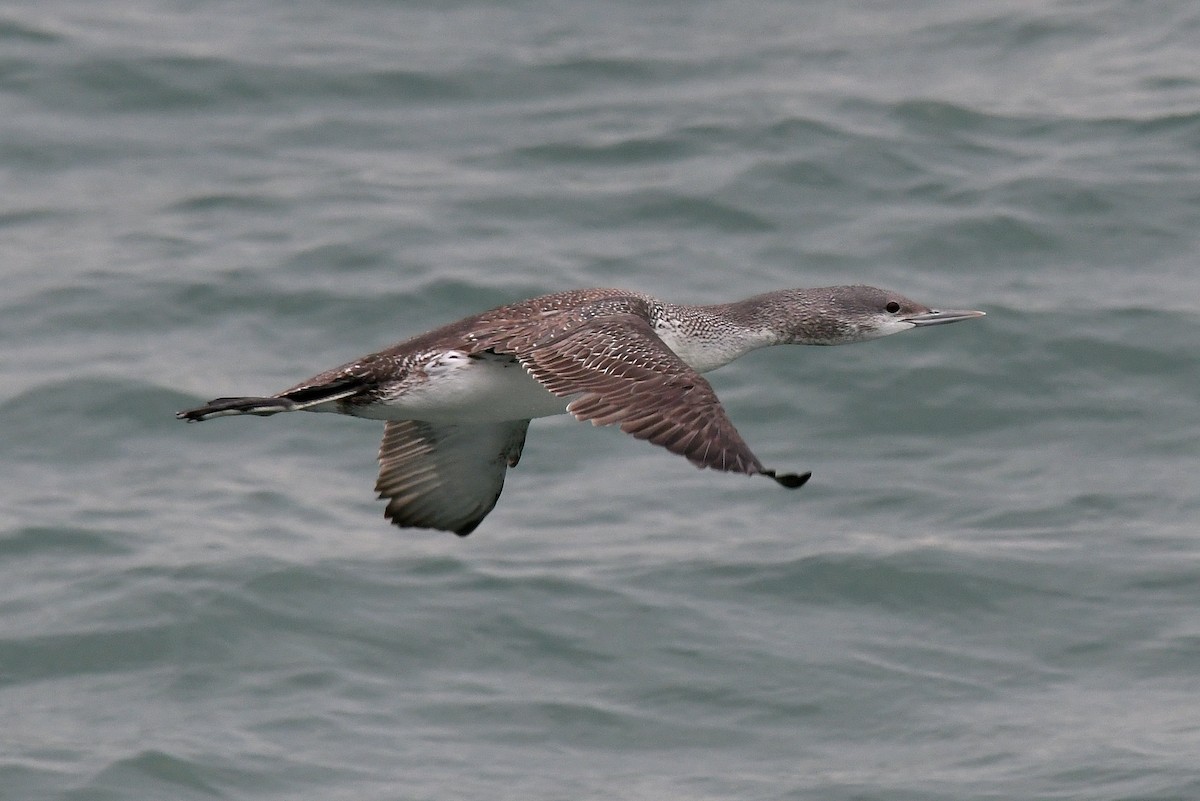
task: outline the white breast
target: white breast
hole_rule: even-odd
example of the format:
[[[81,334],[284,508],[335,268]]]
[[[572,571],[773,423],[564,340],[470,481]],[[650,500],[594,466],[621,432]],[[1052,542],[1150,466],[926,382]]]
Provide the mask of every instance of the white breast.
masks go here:
[[[473,358],[460,351],[446,351],[424,365],[425,380],[415,382],[397,397],[358,411],[358,416],[389,420],[422,420],[435,423],[475,423],[536,418],[564,413],[571,398],[559,398],[545,389],[516,362],[494,358]]]

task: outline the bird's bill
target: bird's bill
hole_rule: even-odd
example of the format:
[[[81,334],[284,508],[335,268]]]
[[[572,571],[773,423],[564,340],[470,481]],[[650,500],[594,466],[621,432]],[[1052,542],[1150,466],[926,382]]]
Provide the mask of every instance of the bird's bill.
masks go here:
[[[905,322],[911,323],[915,326],[927,326],[951,323],[985,316],[985,312],[974,310],[932,310],[926,313],[914,315],[905,319]]]

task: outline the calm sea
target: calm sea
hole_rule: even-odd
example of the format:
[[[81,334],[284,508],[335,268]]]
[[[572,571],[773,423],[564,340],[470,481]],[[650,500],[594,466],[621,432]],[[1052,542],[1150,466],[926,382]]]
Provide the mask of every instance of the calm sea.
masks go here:
[[[1200,7],[1193,1],[1031,2],[1027,0],[509,2],[9,0],[0,22],[0,799],[317,801],[710,799],[1195,801],[1200,795]],[[173,412],[215,396],[271,393],[319,371],[475,311],[544,292],[598,284],[641,290],[678,302],[720,302],[775,288],[841,283],[885,285],[933,306],[986,309],[987,319],[841,348],[779,348],[757,352],[710,376],[733,420],[766,465],[815,473],[800,492],[708,471],[613,431],[560,418],[538,421],[496,510],[470,538],[388,527],[372,491],[379,424],[316,414],[179,424]]]

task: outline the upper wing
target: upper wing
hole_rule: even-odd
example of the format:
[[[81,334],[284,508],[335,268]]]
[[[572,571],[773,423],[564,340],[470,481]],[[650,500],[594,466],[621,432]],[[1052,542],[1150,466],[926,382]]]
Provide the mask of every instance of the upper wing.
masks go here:
[[[520,457],[529,421],[517,420],[498,423],[463,425],[436,425],[420,421],[387,421],[379,454],[380,470],[376,488],[380,498],[389,499],[384,515],[397,526],[442,529],[464,536],[472,532],[494,507],[502,490],[507,468],[516,465]]]
[[[579,420],[590,420],[597,425],[619,424],[622,431],[681,454],[698,466],[752,475],[764,474],[791,488],[802,485],[809,475],[780,475],[764,467],[733,426],[710,384],[666,346],[642,317],[632,314],[614,314],[566,331],[563,335],[536,343],[516,355],[529,372],[551,392],[564,397],[579,395],[567,408]]]

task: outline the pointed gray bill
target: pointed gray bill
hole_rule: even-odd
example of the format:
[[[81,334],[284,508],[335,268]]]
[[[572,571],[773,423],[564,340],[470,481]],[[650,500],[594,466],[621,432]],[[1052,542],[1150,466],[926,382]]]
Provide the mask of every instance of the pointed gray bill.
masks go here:
[[[974,310],[932,310],[926,313],[914,315],[904,319],[916,326],[927,326],[945,324],[985,316],[985,312]]]

